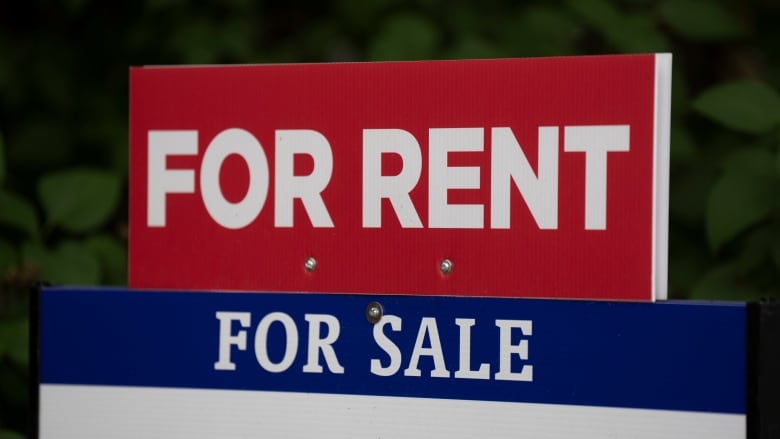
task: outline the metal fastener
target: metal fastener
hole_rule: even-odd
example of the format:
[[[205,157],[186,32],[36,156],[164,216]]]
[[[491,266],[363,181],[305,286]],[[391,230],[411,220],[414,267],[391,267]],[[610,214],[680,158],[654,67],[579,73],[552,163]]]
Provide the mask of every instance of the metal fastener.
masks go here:
[[[440,269],[441,273],[446,275],[450,273],[451,272],[453,268],[453,264],[451,260],[445,258],[441,261],[440,265]]]
[[[316,269],[317,265],[317,260],[313,257],[308,257],[304,263],[304,267],[308,272],[312,272]]]
[[[370,323],[374,324],[381,320],[383,313],[383,308],[381,304],[377,302],[371,302],[366,306],[365,314],[367,319]]]

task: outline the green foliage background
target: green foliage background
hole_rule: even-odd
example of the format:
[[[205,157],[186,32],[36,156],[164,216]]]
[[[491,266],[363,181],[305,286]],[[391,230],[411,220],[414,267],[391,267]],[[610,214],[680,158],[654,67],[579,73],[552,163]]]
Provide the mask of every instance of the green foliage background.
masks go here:
[[[671,173],[669,289],[673,298],[746,300],[780,295],[780,70],[780,7],[776,1],[682,0],[528,0],[418,0],[359,0],[272,2],[237,0],[101,2],[88,0],[30,1],[2,5],[0,13],[0,439],[21,438],[29,422],[27,320],[29,285],[38,280],[69,284],[121,285],[126,283],[128,66],[160,64],[260,63],[514,57],[669,51],[674,54]]]

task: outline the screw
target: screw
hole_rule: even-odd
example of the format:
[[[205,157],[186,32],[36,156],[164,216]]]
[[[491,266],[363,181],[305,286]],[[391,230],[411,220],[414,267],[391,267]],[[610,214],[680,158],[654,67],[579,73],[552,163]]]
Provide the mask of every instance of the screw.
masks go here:
[[[312,272],[316,269],[317,265],[317,260],[313,257],[308,257],[304,263],[304,267],[308,272]]]
[[[377,302],[371,302],[366,306],[365,314],[367,319],[370,323],[374,324],[381,320],[383,313],[383,308],[381,304]]]
[[[446,258],[441,261],[440,265],[440,269],[441,273],[445,275],[449,274],[452,271],[453,267],[453,262]]]

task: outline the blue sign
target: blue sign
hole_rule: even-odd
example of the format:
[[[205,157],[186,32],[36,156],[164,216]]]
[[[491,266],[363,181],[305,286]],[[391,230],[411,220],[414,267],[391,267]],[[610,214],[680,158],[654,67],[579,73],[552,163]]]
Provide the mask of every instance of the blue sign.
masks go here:
[[[713,415],[745,434],[746,314],[745,304],[659,303],[631,303],[444,297],[252,293],[168,292],[65,288],[45,288],[40,299],[41,436],[58,415],[44,410],[47,404],[71,411],[67,393],[79,389],[150,389],[154,391],[205,391],[189,398],[207,400],[206,395],[266,395],[262,406],[278,406],[285,396],[306,394],[306,400],[350,396],[349,405],[370,396],[368,405],[400,397],[411,405],[426,401],[418,411],[455,401],[464,404],[508,403],[509,413],[545,407],[579,407]],[[289,417],[305,423],[298,408]],[[341,399],[322,404],[331,411]],[[721,422],[710,430],[727,431]],[[693,417],[691,423],[702,427],[702,419]],[[140,400],[156,400],[147,395]]]

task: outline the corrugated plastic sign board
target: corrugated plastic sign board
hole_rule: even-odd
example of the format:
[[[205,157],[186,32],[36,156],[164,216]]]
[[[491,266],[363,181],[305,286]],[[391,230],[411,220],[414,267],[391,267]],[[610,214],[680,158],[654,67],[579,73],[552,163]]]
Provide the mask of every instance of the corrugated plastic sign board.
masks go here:
[[[40,438],[107,438],[306,437],[341,438],[390,437],[419,438],[527,437],[544,438],[738,438],[746,435],[746,309],[744,304],[642,303],[332,294],[256,294],[49,288],[42,291],[40,311]],[[373,325],[366,317],[370,302],[382,305],[382,319]]]
[[[331,292],[577,298],[649,301],[666,297],[666,222],[671,74],[671,54],[487,60],[287,65],[144,67],[130,71],[130,200],[129,283],[132,288]]]

